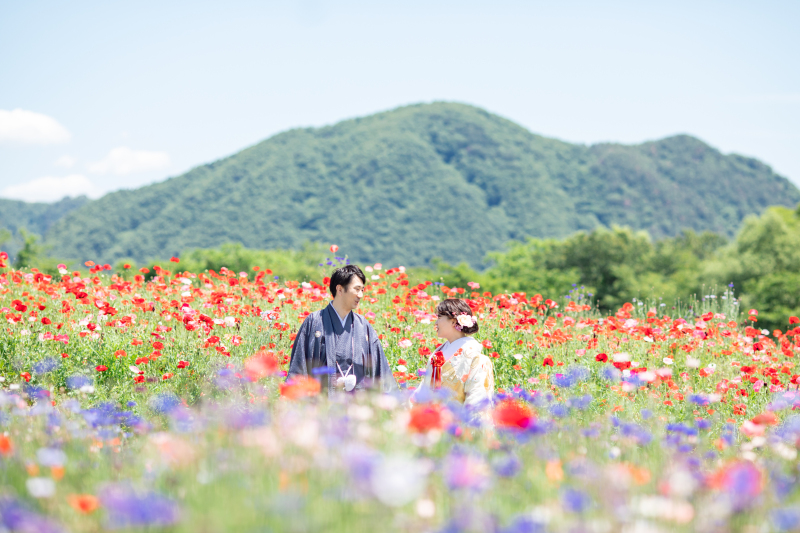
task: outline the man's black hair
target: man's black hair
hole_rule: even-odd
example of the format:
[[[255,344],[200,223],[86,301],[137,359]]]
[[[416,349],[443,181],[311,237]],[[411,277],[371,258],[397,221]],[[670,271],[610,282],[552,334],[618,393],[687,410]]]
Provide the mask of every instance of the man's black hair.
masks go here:
[[[336,297],[336,287],[339,285],[346,289],[355,275],[357,277],[366,285],[366,277],[360,268],[356,265],[352,265],[352,264],[336,269],[333,273],[330,279],[330,283],[329,288],[332,296]]]

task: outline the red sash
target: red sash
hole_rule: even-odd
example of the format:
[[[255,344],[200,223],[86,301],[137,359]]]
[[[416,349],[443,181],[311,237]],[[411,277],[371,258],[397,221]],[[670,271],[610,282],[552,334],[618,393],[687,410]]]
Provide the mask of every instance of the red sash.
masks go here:
[[[431,377],[431,388],[436,389],[440,389],[442,381],[441,369],[445,362],[444,354],[440,351],[436,351],[432,357],[430,362],[433,369]]]

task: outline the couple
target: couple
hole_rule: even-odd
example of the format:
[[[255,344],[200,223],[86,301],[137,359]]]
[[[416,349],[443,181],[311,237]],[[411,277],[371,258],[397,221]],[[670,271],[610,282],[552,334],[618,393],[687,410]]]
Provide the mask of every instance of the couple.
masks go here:
[[[330,291],[334,299],[327,307],[308,316],[302,324],[293,344],[288,379],[300,376],[314,377],[321,381],[322,388],[332,394],[337,390],[350,392],[355,389],[375,388],[387,393],[398,389],[377,334],[365,318],[354,312],[363,296],[367,278],[357,265],[348,265],[335,270],[330,280]],[[418,390],[443,388],[451,392],[454,398],[467,406],[483,405],[491,401],[494,388],[492,361],[482,354],[482,345],[468,335],[478,332],[478,321],[465,301],[458,299],[447,299],[438,304],[436,327],[439,337],[446,340],[429,360],[423,381]]]

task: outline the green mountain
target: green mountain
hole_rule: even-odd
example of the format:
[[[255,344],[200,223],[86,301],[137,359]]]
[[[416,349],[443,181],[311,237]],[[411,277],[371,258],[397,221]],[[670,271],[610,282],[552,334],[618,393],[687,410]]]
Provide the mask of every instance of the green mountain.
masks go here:
[[[281,133],[238,153],[163,182],[137,189],[111,193],[68,214],[48,231],[47,240],[56,256],[110,262],[123,258],[164,258],[194,247],[213,247],[232,240],[251,248],[299,248],[304,241],[335,243],[355,261],[381,261],[391,264],[421,265],[438,256],[447,261],[479,265],[487,251],[500,249],[507,241],[527,237],[560,237],[602,225],[622,224],[649,231],[653,237],[676,235],[684,228],[732,235],[744,217],[775,204],[793,206],[800,201],[800,190],[759,161],[736,155],[725,155],[695,138],[683,135],[632,146],[615,144],[577,145],[539,136],[510,121],[472,106],[450,103],[418,104],[321,128],[297,129]]]
[[[23,240],[20,230],[23,230],[33,234],[44,235],[55,222],[62,218],[68,213],[85,205],[89,200],[84,196],[74,198],[66,198],[54,203],[29,203],[21,201],[0,199],[0,248],[13,256],[22,248]]]

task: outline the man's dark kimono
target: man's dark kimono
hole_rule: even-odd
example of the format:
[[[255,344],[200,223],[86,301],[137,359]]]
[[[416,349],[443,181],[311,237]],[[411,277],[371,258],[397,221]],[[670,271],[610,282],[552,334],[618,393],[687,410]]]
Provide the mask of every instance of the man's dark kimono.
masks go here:
[[[356,389],[372,388],[386,393],[397,389],[397,385],[377,335],[365,318],[353,312],[349,313],[343,325],[335,309],[330,303],[327,307],[308,316],[302,324],[293,344],[287,380],[295,376],[313,376],[321,381],[323,389],[328,388],[329,394],[344,387],[336,386],[337,378],[349,371],[356,376]]]

